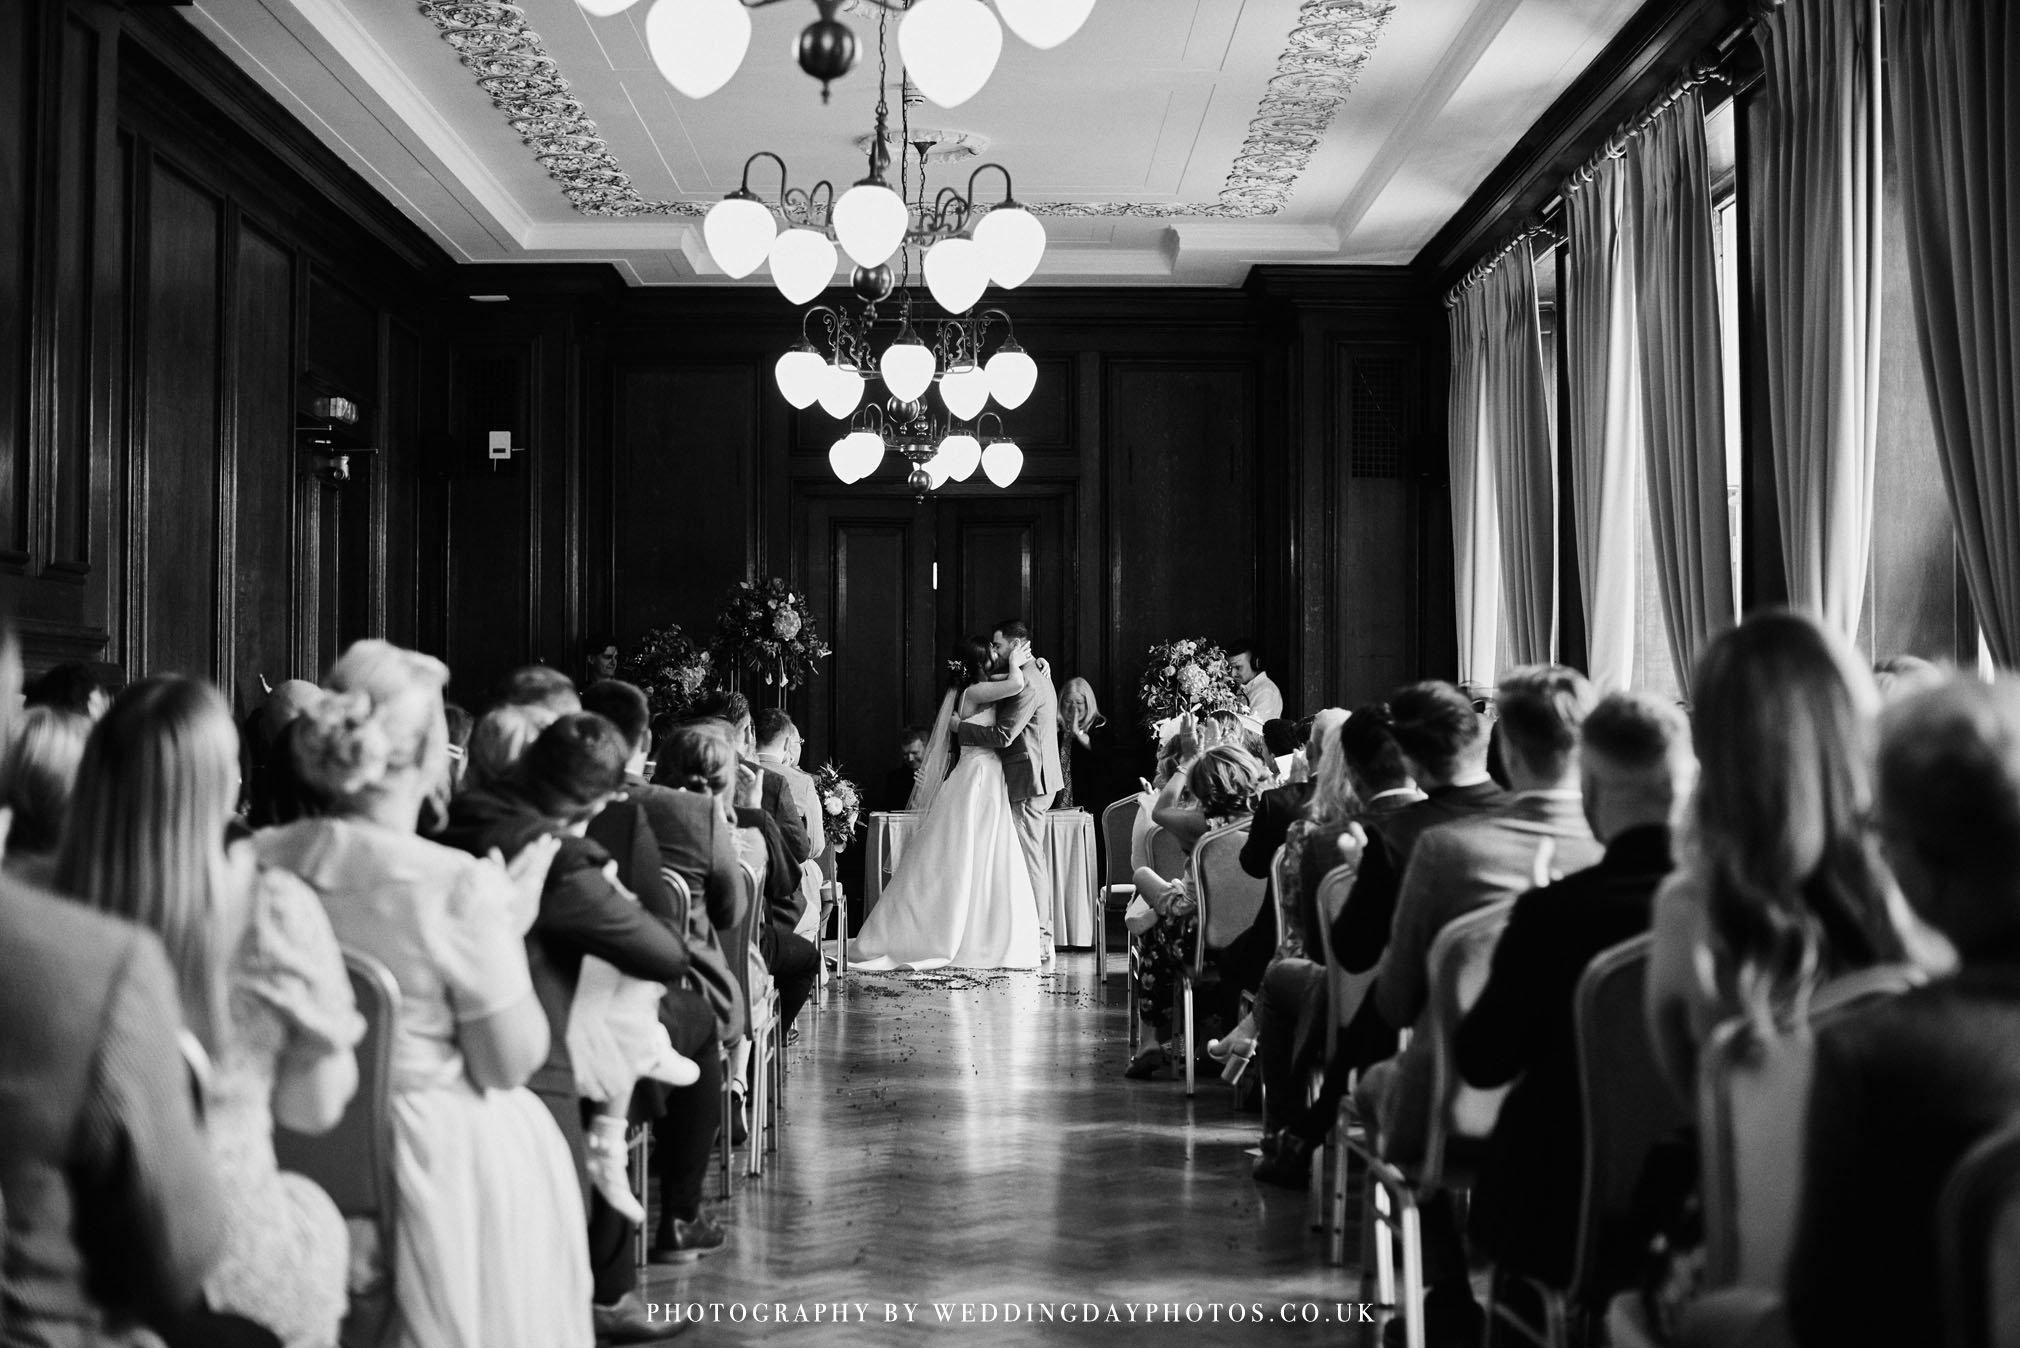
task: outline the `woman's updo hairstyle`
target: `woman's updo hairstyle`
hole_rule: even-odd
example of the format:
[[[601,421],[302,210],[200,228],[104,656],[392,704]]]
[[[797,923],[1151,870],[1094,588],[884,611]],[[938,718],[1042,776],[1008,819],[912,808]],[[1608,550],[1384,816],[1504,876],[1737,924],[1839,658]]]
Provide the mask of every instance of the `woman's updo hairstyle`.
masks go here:
[[[659,785],[713,795],[725,790],[734,780],[738,755],[723,724],[712,719],[679,724],[673,730],[660,754],[654,781]]]
[[[310,701],[298,718],[292,738],[295,766],[304,784],[337,806],[382,791],[390,777],[411,769],[420,771],[432,784],[443,780],[447,747],[442,698],[450,673],[441,661],[376,638],[352,644],[329,670],[320,696]]]
[[[978,637],[969,636],[957,639],[950,652],[948,663],[948,684],[956,693],[987,678],[994,658],[988,642]]]
[[[1227,819],[1253,812],[1265,776],[1262,766],[1254,756],[1240,746],[1223,744],[1207,749],[1194,763],[1188,772],[1187,787],[1206,815],[1214,819]]]

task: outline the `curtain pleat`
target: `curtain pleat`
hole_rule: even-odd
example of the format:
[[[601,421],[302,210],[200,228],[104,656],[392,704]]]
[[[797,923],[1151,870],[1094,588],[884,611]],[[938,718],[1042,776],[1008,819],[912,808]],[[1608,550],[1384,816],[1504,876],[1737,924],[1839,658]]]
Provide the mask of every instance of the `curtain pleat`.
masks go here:
[[[1589,677],[1602,693],[1628,688],[1634,667],[1638,562],[1635,529],[1637,492],[1641,489],[1643,440],[1626,172],[1620,160],[1601,163],[1588,181],[1572,184],[1566,199],[1567,245],[1563,314],[1568,391],[1569,484],[1587,636]]]
[[[1665,624],[1680,684],[1687,697],[1695,658],[1712,636],[1732,623],[1735,615],[1725,477],[1723,394],[1712,202],[1701,99],[1693,92],[1676,99],[1632,144],[1626,158],[1633,211],[1637,321],[1653,557],[1662,594]]]
[[[1509,648],[1504,654],[1504,666],[1546,663],[1557,659],[1557,510],[1555,454],[1548,389],[1542,355],[1541,326],[1531,243],[1525,239],[1479,284],[1488,304],[1487,395],[1490,446],[1499,512],[1503,586]]]
[[[1499,660],[1500,547],[1486,399],[1488,371],[1488,305],[1482,288],[1476,285],[1459,296],[1450,311],[1451,366],[1448,399],[1448,451],[1453,534],[1458,673],[1461,684],[1482,687],[1493,685]]]
[[[2020,287],[2020,98],[2012,82],[2020,66],[2020,15],[2007,3],[1984,0],[1916,0],[1887,7],[1887,91],[1906,204],[1906,233],[1917,330],[1943,471],[1972,595],[1990,652],[2002,666],[2020,664],[2020,332],[2015,329]]]
[[[1871,549],[1881,307],[1878,0],[1805,0],[1772,9],[1759,27],[1767,75],[1762,102],[1765,125],[1749,188],[1755,258],[1761,270],[1768,400],[1778,515],[1789,599],[1850,636],[1858,629]]]

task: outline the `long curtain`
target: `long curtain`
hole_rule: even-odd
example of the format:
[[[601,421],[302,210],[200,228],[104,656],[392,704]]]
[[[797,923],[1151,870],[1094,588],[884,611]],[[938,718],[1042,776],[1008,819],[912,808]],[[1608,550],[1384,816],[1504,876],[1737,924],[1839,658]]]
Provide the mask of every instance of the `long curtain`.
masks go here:
[[[1554,661],[1557,641],[1557,510],[1555,453],[1531,243],[1523,239],[1479,285],[1487,304],[1488,333],[1486,397],[1488,433],[1499,510],[1503,591],[1509,648],[1504,654],[1504,665],[1524,665]]]
[[[1485,398],[1488,375],[1488,303],[1482,288],[1476,285],[1460,295],[1449,311],[1451,354],[1448,406],[1449,471],[1455,569],[1458,681],[1469,686],[1491,686],[1497,673],[1500,606],[1500,544]]]
[[[1857,631],[1871,552],[1881,330],[1879,0],[1802,0],[1772,9],[1759,26],[1766,67],[1762,104],[1766,123],[1749,190],[1764,311],[1767,387],[1777,508],[1789,599],[1850,636]]]
[[[1641,490],[1643,445],[1627,172],[1619,159],[1608,159],[1586,181],[1570,183],[1566,201],[1567,245],[1563,312],[1568,386],[1567,427],[1570,450],[1570,492],[1587,638],[1589,676],[1602,692],[1628,688],[1634,668],[1638,563],[1635,526],[1637,493]]]
[[[2006,667],[2020,663],[2020,97],[2012,82],[2020,66],[2020,14],[2004,0],[1916,0],[1889,6],[1887,91],[1907,207],[1906,230],[1918,335],[1945,480],[1978,618],[1994,658]]]
[[[1694,92],[1681,95],[1634,140],[1626,155],[1632,199],[1637,321],[1650,515],[1665,624],[1681,688],[1688,697],[1695,658],[1712,636],[1735,620],[1725,473],[1723,390],[1712,203],[1701,101]]]

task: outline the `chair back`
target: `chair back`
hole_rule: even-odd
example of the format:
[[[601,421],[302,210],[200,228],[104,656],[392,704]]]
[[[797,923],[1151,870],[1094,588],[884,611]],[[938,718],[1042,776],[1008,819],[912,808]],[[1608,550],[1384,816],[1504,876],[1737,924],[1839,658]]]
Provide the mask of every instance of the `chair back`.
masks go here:
[[[1176,880],[1184,874],[1191,861],[1179,839],[1161,826],[1153,825],[1146,836],[1146,848],[1151,869],[1163,878]]]
[[[1112,802],[1101,813],[1099,835],[1102,857],[1103,887],[1128,887],[1132,885],[1131,849],[1135,822],[1142,809],[1141,799],[1131,796]]]
[[[344,1217],[371,1220],[379,1235],[378,1266],[389,1283],[395,1266],[394,1239],[397,1199],[391,1106],[393,1058],[401,1006],[400,988],[388,967],[372,955],[346,948],[344,958],[355,1003],[365,1023],[364,1033],[354,1050],[358,1073],[358,1087],[335,1126],[320,1135],[300,1134],[276,1123],[272,1137],[278,1166],[312,1180],[328,1194]]]
[[[1937,1229],[1942,1280],[1942,1342],[1946,1348],[2015,1348],[2020,1345],[2020,1123],[2013,1123],[1977,1143],[1952,1171],[1940,1194]]]
[[[1721,1023],[1699,1056],[1697,1107],[1708,1285],[1780,1290],[1799,1205],[1805,1124],[1813,1065],[1815,1030],[1848,1013],[1913,985],[1917,975],[1900,966],[1880,966],[1838,978],[1817,991],[1808,1020],[1764,1043],[1744,1018]]]
[[[1574,1023],[1584,1134],[1584,1156],[1577,1250],[1568,1291],[1573,1304],[1592,1307],[1632,1280],[1637,1252],[1633,1246],[1635,1192],[1648,1156],[1657,1143],[1688,1125],[1691,1117],[1659,1074],[1643,1014],[1651,936],[1644,934],[1600,953],[1587,966],[1575,990]]]
[[[1351,973],[1344,969],[1332,943],[1331,927],[1345,907],[1358,873],[1355,863],[1342,863],[1329,871],[1322,879],[1314,906],[1319,928],[1317,946],[1326,971],[1328,996],[1327,1057],[1331,1059],[1338,1032],[1352,1021],[1373,984],[1375,972],[1372,967],[1360,973]]]
[[[831,844],[823,847],[819,855],[816,859],[820,874],[822,886],[830,886],[836,881],[836,848]]]
[[[1192,858],[1198,914],[1194,969],[1202,969],[1208,952],[1225,948],[1252,926],[1266,899],[1266,882],[1246,873],[1240,865],[1240,853],[1248,838],[1249,828],[1246,822],[1222,825],[1211,830],[1196,844]]]
[[[1431,1039],[1432,1091],[1422,1182],[1428,1189],[1438,1188],[1444,1176],[1447,1149],[1454,1139],[1477,1141],[1490,1137],[1508,1087],[1482,1090],[1465,1084],[1457,1070],[1453,1045],[1459,1025],[1484,988],[1490,974],[1493,954],[1513,908],[1514,898],[1501,900],[1450,920],[1433,941],[1427,959],[1429,1021],[1427,1031]]]
[[[1317,940],[1314,934],[1303,932],[1298,914],[1301,891],[1299,868],[1293,866],[1289,847],[1288,843],[1278,847],[1272,857],[1269,868],[1269,888],[1277,925],[1277,954],[1284,954],[1293,932],[1300,934],[1307,956],[1317,953]]]

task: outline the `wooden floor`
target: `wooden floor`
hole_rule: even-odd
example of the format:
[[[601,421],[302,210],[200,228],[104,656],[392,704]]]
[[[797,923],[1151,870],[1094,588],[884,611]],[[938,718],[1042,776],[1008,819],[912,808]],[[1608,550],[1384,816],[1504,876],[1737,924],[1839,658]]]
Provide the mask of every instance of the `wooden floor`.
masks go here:
[[[1043,1342],[1360,1343],[1363,1331],[1339,1323],[1355,1316],[1356,1274],[1328,1267],[1301,1194],[1257,1187],[1247,1176],[1259,1121],[1233,1111],[1228,1088],[1207,1078],[1189,1103],[1179,1083],[1124,1081],[1128,1034],[1118,974],[1106,1005],[1096,996],[1090,952],[1064,952],[1056,974],[989,974],[962,988],[897,976],[852,975],[817,1018],[810,1006],[793,1049],[785,1124],[762,1179],[737,1178],[737,1194],[717,1212],[731,1230],[726,1248],[693,1265],[648,1270],[644,1297],[712,1320],[682,1342],[739,1343]],[[1088,1325],[1046,1320],[1046,1306],[1061,1315],[1118,1314],[1123,1322]],[[1286,1302],[1295,1316],[1318,1315],[1321,1324],[1282,1323]],[[1127,1303],[1155,1320],[1129,1327]],[[781,1304],[792,1323],[773,1324]]]

